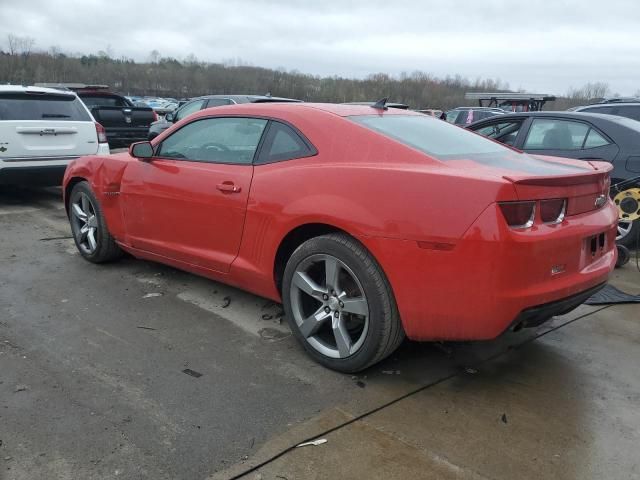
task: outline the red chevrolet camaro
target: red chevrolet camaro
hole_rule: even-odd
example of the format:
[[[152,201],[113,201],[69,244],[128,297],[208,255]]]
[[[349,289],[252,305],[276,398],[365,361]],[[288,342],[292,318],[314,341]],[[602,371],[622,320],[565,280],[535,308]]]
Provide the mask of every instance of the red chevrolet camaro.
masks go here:
[[[125,250],[136,257],[168,264],[282,302],[292,331],[311,356],[323,365],[345,372],[359,371],[391,354],[405,337],[416,340],[489,340],[508,330],[537,325],[578,305],[605,283],[615,263],[616,210],[608,196],[610,164],[539,157],[524,154],[442,121],[413,112],[364,106],[321,104],[251,104],[206,109],[183,120],[152,141],[134,144],[126,154],[82,157],[68,166],[64,181],[65,203],[76,244],[83,258],[98,263],[116,259]]]

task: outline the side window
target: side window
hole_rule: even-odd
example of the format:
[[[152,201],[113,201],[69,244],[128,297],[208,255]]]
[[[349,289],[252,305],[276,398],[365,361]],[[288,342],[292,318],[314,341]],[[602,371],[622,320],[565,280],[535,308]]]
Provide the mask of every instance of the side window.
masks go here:
[[[314,155],[317,152],[305,142],[297,132],[287,125],[282,123],[273,121],[270,126],[257,163],[266,163],[305,157]]]
[[[185,118],[191,114],[201,110],[205,100],[197,100],[186,104],[177,111],[174,118],[176,122]]]
[[[207,105],[206,109],[207,108],[222,106],[231,104],[231,101],[228,99],[222,99],[216,98],[214,99],[209,99]]]
[[[587,134],[590,128],[588,125],[578,122],[555,119],[536,118],[533,121],[523,148],[535,150],[574,150],[581,149],[584,143]]]
[[[580,112],[593,113],[608,114],[612,114],[613,112],[613,107],[607,106],[609,107],[594,107],[582,109],[581,108]]]
[[[629,118],[640,121],[640,105],[635,106],[620,106],[615,109],[614,114]]]
[[[520,120],[516,122],[512,121],[510,122],[505,122],[495,123],[477,130],[476,132],[505,144],[509,145],[513,145],[522,123]]]
[[[262,119],[227,117],[229,118],[208,118],[195,121],[186,125],[165,139],[157,150],[156,156],[160,157],[202,162],[236,164],[251,164],[257,147],[259,143],[267,121]]]
[[[604,146],[609,144],[610,142],[598,132],[592,128],[589,132],[585,141],[584,145],[584,149],[594,148]]]

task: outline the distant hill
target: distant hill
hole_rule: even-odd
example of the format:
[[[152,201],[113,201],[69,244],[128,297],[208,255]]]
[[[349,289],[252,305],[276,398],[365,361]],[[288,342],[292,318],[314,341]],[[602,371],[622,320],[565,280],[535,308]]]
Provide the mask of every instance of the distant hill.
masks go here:
[[[458,75],[439,78],[427,73],[418,71],[394,77],[384,73],[375,73],[363,79],[315,76],[293,71],[276,70],[251,66],[200,62],[192,56],[183,61],[156,56],[157,61],[141,63],[125,58],[115,59],[106,54],[69,56],[54,50],[47,52],[16,51],[10,52],[0,51],[0,83],[32,84],[39,82],[74,82],[90,84],[107,84],[120,93],[131,95],[149,95],[178,98],[186,98],[206,94],[239,93],[262,94],[269,92],[274,96],[296,98],[306,101],[331,102],[370,101],[389,96],[389,101],[408,104],[412,108],[441,108],[446,109],[472,104],[463,98],[466,91],[508,91],[508,84],[492,79],[479,79],[472,81]],[[545,110],[563,109],[584,103],[586,99],[572,94],[573,98],[561,98],[546,105]]]

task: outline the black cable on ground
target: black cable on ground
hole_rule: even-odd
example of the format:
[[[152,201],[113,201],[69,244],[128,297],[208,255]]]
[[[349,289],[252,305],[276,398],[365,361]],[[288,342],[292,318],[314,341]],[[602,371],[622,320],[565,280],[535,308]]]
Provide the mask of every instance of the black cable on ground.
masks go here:
[[[299,444],[309,442],[332,433],[336,431],[372,415],[405,399],[428,389],[436,386],[458,376],[463,372],[457,371],[434,381],[417,388],[409,392],[361,414],[353,418],[315,435],[302,440],[293,445],[289,446],[265,460],[228,479],[231,480],[237,480],[269,464],[294,450]],[[529,338],[518,344],[507,348],[506,350],[490,356],[476,364],[473,368],[478,367],[490,361],[494,360],[511,351],[522,347],[546,335],[588,316],[599,312],[612,306],[613,305],[607,305],[600,308],[565,322],[539,334]]]

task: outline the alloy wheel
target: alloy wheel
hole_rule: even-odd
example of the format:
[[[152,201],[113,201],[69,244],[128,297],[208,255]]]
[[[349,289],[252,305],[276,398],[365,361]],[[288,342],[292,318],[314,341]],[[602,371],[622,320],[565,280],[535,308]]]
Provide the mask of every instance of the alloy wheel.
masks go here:
[[[299,264],[294,273],[290,289],[291,306],[294,319],[302,335],[311,347],[320,353],[331,358],[346,358],[356,353],[363,345],[369,326],[369,305],[361,283],[350,267],[337,258],[327,254],[316,254],[308,257]]]
[[[73,233],[79,247],[87,254],[91,255],[97,250],[98,223],[95,208],[89,196],[82,191],[71,205],[71,218],[73,229]]]
[[[633,226],[633,222],[628,220],[622,220],[622,219],[618,221],[616,240],[617,241],[618,241],[624,238],[630,233]]]

